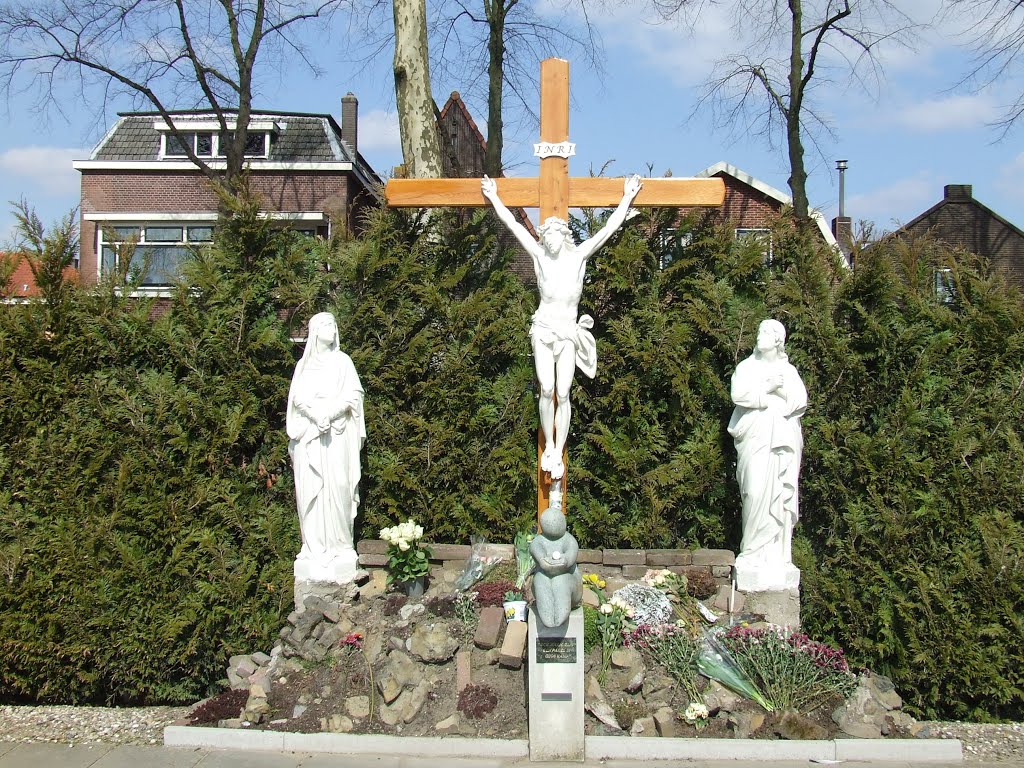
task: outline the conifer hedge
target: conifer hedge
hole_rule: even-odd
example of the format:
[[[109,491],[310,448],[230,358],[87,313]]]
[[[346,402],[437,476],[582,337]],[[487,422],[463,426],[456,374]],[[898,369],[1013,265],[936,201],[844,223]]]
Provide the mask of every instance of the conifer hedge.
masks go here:
[[[197,254],[169,312],[153,322],[147,304],[123,300],[110,285],[90,293],[54,283],[49,304],[0,307],[0,604],[0,700],[186,702],[208,692],[231,653],[268,647],[291,602],[291,563],[299,540],[282,422],[299,321],[330,308],[366,390],[367,435],[359,535],[413,516],[435,541],[465,542],[474,533],[505,541],[534,518],[535,404],[527,330],[535,299],[507,270],[487,220],[377,213],[361,240],[309,241],[273,230],[251,208],[224,220],[212,249]],[[809,389],[797,556],[803,575],[803,617],[812,635],[843,644],[854,661],[891,676],[914,713],[934,717],[1022,717],[1024,498],[1020,429],[1024,408],[1024,312],[1020,298],[969,256],[926,243],[884,242],[860,253],[852,273],[810,238],[781,223],[766,242],[737,241],[730,230],[656,211],[636,218],[591,264],[580,310],[595,315],[600,371],[593,382],[577,375],[569,469],[569,517],[583,546],[679,547],[739,545],[739,507],[729,420],[729,375],[751,348],[760,319],[776,316],[789,330],[788,351]],[[934,291],[934,269],[952,269],[954,292],[946,303]],[[588,214],[576,223],[581,236],[602,222]]]

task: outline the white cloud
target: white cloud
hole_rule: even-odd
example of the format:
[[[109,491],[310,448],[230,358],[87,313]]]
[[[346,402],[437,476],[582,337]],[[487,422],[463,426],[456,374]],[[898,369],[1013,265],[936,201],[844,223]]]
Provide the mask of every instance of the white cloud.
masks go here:
[[[368,151],[382,152],[387,151],[401,151],[401,145],[397,112],[392,112],[378,109],[359,113],[359,150],[364,153]]]
[[[1020,183],[1021,176],[1024,175],[1024,153],[1020,153],[1009,162],[1000,166],[999,178],[995,183],[995,188],[1011,199],[1024,202],[1024,188]]]
[[[915,176],[900,179],[862,194],[851,195],[847,198],[846,212],[854,221],[867,220],[874,221],[882,230],[891,231],[906,223],[939,201],[942,195],[942,189],[930,173],[921,172]]]
[[[973,95],[955,95],[927,100],[907,105],[895,113],[893,119],[899,125],[915,133],[930,133],[971,130],[981,128],[998,118],[999,107],[990,93],[982,93]]]
[[[5,187],[15,186],[9,183],[14,180],[19,187],[24,181],[39,189],[46,195],[63,196],[77,194],[80,183],[79,173],[72,168],[72,160],[88,157],[90,150],[71,148],[37,146],[13,147],[0,153],[0,171],[9,177]]]

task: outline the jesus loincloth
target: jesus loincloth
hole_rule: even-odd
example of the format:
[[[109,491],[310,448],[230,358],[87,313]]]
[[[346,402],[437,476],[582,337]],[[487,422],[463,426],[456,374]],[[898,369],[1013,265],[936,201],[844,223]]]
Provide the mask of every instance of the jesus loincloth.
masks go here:
[[[539,309],[533,316],[530,331],[531,340],[550,347],[556,359],[572,345],[574,351],[576,366],[591,379],[595,376],[597,363],[596,348],[596,341],[589,329],[593,328],[594,322],[590,315],[582,315],[576,322],[568,321],[559,322],[547,317],[541,316]]]

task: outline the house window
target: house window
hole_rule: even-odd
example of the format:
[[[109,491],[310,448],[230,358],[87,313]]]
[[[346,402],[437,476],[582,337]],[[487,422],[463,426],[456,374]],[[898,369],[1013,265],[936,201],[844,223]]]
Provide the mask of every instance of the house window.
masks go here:
[[[955,299],[955,287],[951,268],[942,268],[936,270],[934,274],[934,284],[935,294],[939,302],[946,305],[952,304]]]
[[[658,234],[655,244],[656,252],[658,256],[660,269],[665,269],[691,244],[693,239],[692,232],[679,233],[676,228],[667,228]]]
[[[264,158],[269,156],[270,135],[268,131],[251,130],[247,132],[244,152],[244,156],[248,158]],[[220,143],[218,154],[222,157],[226,155],[227,146],[233,135],[230,133],[219,137]]]
[[[169,133],[163,134],[163,157],[171,159],[187,158],[187,148],[191,148],[196,156],[202,158],[225,157],[230,134],[221,135],[212,131],[183,131],[179,136]],[[244,156],[250,158],[268,158],[270,143],[270,132],[261,130],[252,130],[247,133]]]
[[[735,235],[737,240],[745,243],[750,242],[755,243],[760,245],[764,261],[767,265],[771,263],[773,255],[771,230],[767,228],[735,228]]]
[[[134,246],[133,264],[140,268],[147,267],[140,284],[146,287],[168,286],[181,276],[182,264],[197,245],[210,242],[213,234],[213,222],[186,226],[162,221],[154,224],[124,225],[100,228],[99,235],[99,246],[101,257],[101,275],[107,275],[117,268],[120,255],[128,248]]]
[[[182,158],[187,157],[187,148],[191,148],[195,155],[199,157],[214,157],[215,136],[212,132],[196,131],[186,131],[177,136],[170,134],[163,135],[164,145],[164,157],[173,158]]]

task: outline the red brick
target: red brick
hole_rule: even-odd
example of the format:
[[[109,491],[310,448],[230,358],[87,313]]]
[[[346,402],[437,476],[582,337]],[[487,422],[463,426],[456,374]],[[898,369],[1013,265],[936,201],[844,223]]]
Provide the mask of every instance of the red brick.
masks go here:
[[[603,563],[606,565],[646,565],[646,552],[643,550],[631,549],[605,549],[603,552]]]
[[[380,539],[363,539],[358,542],[356,548],[358,554],[386,554],[389,545],[384,541]]]
[[[497,646],[500,638],[502,628],[504,624],[504,613],[501,606],[487,606],[481,610],[478,626],[474,638],[474,643],[479,647],[486,650]],[[516,623],[526,623],[522,622],[512,622]]]
[[[515,621],[509,624],[501,648],[501,654],[499,660],[501,666],[517,669],[521,667],[525,652],[528,634],[528,623]]]
[[[468,559],[471,551],[471,547],[467,545],[441,544],[429,544],[432,554],[431,559],[447,561],[452,560],[456,560],[464,562]]]
[[[715,549],[698,549],[692,553],[692,564],[702,566],[732,566],[735,562],[735,554],[729,550]]]
[[[659,567],[689,565],[692,561],[692,554],[690,550],[672,549],[656,549],[647,551],[646,561],[649,566]]]

